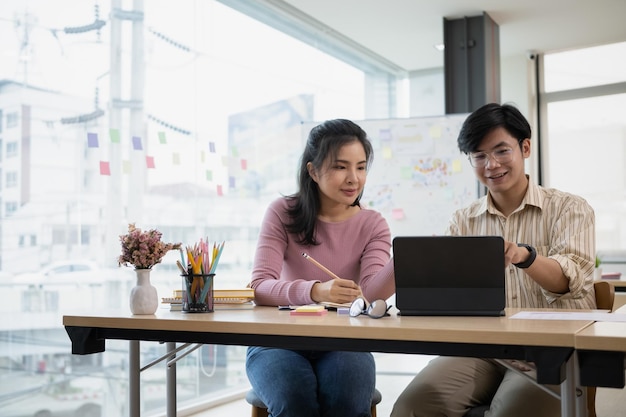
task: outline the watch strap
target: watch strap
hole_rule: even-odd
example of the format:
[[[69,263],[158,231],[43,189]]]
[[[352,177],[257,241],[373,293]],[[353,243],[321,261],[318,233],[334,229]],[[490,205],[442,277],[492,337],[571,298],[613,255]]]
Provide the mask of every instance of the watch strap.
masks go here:
[[[514,263],[513,265],[518,268],[523,269],[525,269],[531,266],[535,260],[537,255],[536,249],[535,248],[531,246],[526,244],[518,243],[518,247],[524,247],[528,250],[530,254],[528,259],[526,261],[518,263]]]

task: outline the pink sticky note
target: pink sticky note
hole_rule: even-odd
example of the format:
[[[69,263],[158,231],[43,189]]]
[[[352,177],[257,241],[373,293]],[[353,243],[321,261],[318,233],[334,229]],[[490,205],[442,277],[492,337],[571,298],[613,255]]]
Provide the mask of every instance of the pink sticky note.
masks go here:
[[[155,164],[154,157],[150,156],[146,156],[146,164],[147,168],[155,168]]]
[[[401,208],[395,208],[393,209],[392,210],[392,218],[395,220],[402,220],[405,218],[405,214],[403,209]]]
[[[111,175],[110,171],[110,167],[109,162],[104,161],[100,161],[100,174],[103,175],[109,176]]]

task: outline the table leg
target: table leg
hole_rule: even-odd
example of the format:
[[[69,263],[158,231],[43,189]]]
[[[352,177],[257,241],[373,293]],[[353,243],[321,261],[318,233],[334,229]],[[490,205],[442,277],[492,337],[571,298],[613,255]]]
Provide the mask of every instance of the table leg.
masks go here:
[[[176,362],[171,360],[176,358],[176,342],[166,342],[166,348],[167,352],[172,352],[171,356],[168,357],[168,364],[166,367],[166,404],[167,408],[166,417],[176,417],[177,408],[176,379]]]
[[[576,393],[578,385],[578,372],[576,355],[571,355],[566,364],[565,371],[565,379],[561,384],[561,417],[587,417],[586,397],[585,392],[578,399]]]
[[[578,359],[578,355],[574,354],[572,357],[574,376],[575,385],[576,389],[576,417],[588,417],[589,411],[587,407],[587,387],[581,385],[580,376],[580,369]]]
[[[135,340],[131,340],[129,343],[129,417],[140,417],[140,366],[139,341]]]
[[[572,354],[566,363],[565,378],[561,385],[561,417],[576,417],[575,408],[576,403],[575,398],[575,376],[573,370]]]

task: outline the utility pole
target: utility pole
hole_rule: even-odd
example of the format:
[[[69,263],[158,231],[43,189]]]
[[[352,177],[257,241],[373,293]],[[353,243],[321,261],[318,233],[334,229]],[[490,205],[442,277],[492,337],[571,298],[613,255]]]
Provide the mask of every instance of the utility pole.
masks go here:
[[[144,58],[144,14],[143,0],[134,0],[132,11],[122,10],[122,0],[111,0],[111,33],[110,68],[109,77],[110,81],[109,128],[119,132],[120,143],[111,143],[110,164],[111,175],[109,179],[105,211],[105,233],[106,249],[105,264],[115,264],[120,251],[119,235],[127,231],[122,222],[125,214],[129,222],[135,222],[141,214],[146,183],[145,177],[146,131],[144,120],[144,75],[145,71]],[[124,21],[132,21],[131,86],[130,99],[125,99],[122,90],[122,25]],[[129,143],[130,172],[125,176],[122,165],[123,150],[122,143]],[[128,131],[124,128],[123,109],[130,109]],[[123,177],[128,179],[128,195],[124,200],[122,191]],[[133,148],[133,137],[139,137],[143,146],[141,150]]]
[[[144,88],[145,80],[144,43],[144,0],[133,0],[134,9],[132,23],[131,91],[130,110],[130,136],[141,138],[142,150],[131,149],[131,171],[129,176],[128,199],[128,216],[131,221],[139,220],[143,212],[143,199],[146,188],[146,175],[147,165],[146,161],[147,151],[147,131],[144,120]]]

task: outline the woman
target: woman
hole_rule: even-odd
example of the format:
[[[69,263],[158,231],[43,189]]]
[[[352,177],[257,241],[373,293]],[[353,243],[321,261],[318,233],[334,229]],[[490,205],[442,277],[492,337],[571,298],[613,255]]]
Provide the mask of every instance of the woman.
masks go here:
[[[255,302],[260,305],[302,305],[322,302],[349,303],[362,295],[368,300],[386,299],[394,293],[393,264],[390,260],[391,237],[388,225],[381,215],[360,205],[368,168],[372,160],[372,147],[365,132],[349,119],[328,120],[311,130],[302,156],[298,175],[299,189],[295,194],[277,199],[268,207],[261,229],[256,252],[251,284],[255,291]],[[375,363],[371,354],[362,352],[333,352],[250,347],[247,354],[246,369],[252,387],[273,417],[357,417],[370,415],[371,400],[375,387]],[[305,252],[340,278],[332,278],[301,255]]]

